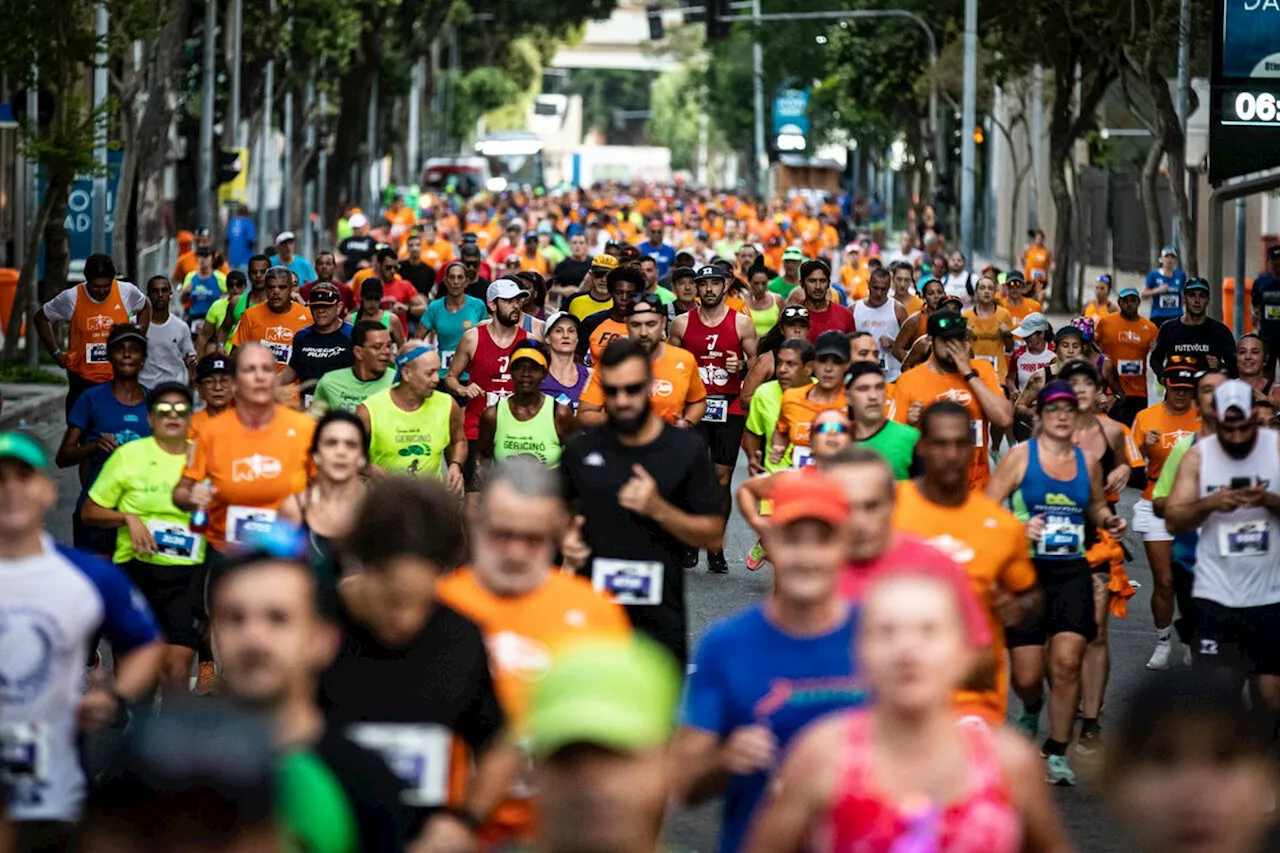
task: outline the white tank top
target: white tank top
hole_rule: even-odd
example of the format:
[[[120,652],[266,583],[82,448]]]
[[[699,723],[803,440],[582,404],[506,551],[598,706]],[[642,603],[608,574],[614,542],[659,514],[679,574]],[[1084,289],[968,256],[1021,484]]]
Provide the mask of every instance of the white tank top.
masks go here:
[[[1275,515],[1262,506],[1224,513],[1212,512],[1200,527],[1193,595],[1232,608],[1239,608],[1280,603],[1280,526]],[[1199,496],[1203,498],[1220,488],[1229,487],[1233,479],[1241,478],[1280,494],[1280,432],[1260,427],[1254,448],[1246,458],[1238,460],[1226,455],[1216,435],[1199,440],[1196,445],[1200,450]]]
[[[1017,355],[1016,386],[1019,389],[1025,388],[1033,375],[1054,362],[1056,358],[1055,352],[1047,346],[1043,352],[1036,354],[1032,354],[1023,347],[1019,351]]]
[[[870,307],[865,300],[860,300],[855,303],[853,311],[855,328],[860,332],[868,332],[874,336],[880,351],[880,363],[888,382],[896,381],[901,373],[901,362],[892,354],[892,348],[883,346],[880,338],[885,335],[891,340],[896,339],[900,326],[896,311],[896,300],[889,299],[879,307]]]

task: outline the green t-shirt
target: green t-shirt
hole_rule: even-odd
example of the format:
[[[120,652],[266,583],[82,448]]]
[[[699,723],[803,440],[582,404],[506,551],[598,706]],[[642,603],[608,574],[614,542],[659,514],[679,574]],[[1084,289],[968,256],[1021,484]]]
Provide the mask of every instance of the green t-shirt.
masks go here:
[[[778,276],[771,280],[768,285],[769,291],[781,296],[784,300],[790,295],[792,291],[798,284],[787,282],[783,276]]]
[[[658,296],[662,305],[666,305],[675,301],[676,297],[674,293],[658,284],[655,291]]]
[[[212,325],[215,329],[219,327],[225,318],[229,303],[229,297],[223,296],[214,302],[211,306],[205,318],[206,323]]]
[[[856,443],[874,450],[884,457],[889,464],[897,481],[903,481],[909,478],[915,447],[920,434],[916,428],[889,420],[874,436]]]
[[[135,552],[127,525],[118,529],[113,561],[119,565],[135,559],[154,565],[187,566],[201,563],[204,558],[204,537],[189,531],[189,514],[178,509],[172,502],[172,491],[181,478],[187,459],[187,454],[171,454],[164,451],[153,437],[145,437],[120,446],[108,458],[101,472],[88,492],[88,497],[100,506],[137,516],[146,524],[157,544],[157,553],[142,556]]]
[[[1179,464],[1195,441],[1195,434],[1189,436],[1185,436],[1179,440],[1166,458],[1152,495],[1152,499],[1167,498],[1171,493]]]
[[[316,386],[311,406],[312,410],[320,414],[337,409],[354,413],[361,403],[371,395],[392,386],[396,371],[389,366],[382,376],[371,381],[362,381],[355,376],[352,368],[348,367],[340,370],[333,370],[323,375]]]
[[[286,830],[299,847],[309,853],[354,853],[361,848],[354,811],[340,783],[321,759],[310,751],[296,749],[281,756],[277,772],[277,810]]]
[[[788,468],[785,459],[777,465],[769,463],[769,442],[779,419],[783,392],[781,385],[777,380],[771,380],[760,385],[752,395],[745,427],[750,432],[763,438],[763,463],[766,471],[771,473]]]

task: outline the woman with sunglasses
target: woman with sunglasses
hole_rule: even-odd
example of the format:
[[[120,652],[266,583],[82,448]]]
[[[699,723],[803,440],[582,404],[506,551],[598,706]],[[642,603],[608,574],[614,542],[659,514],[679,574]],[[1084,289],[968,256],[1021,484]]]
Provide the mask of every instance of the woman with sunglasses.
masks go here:
[[[112,561],[121,566],[147,600],[167,638],[160,678],[161,689],[170,696],[187,693],[191,670],[200,638],[196,627],[202,620],[203,567],[205,556],[205,538],[189,528],[189,514],[175,507],[171,496],[173,487],[181,478],[189,450],[188,432],[194,395],[185,384],[163,382],[148,394],[148,420],[153,434],[122,445],[109,458],[90,489],[81,513],[85,524],[117,530]]]
[[[576,414],[580,396],[590,376],[590,369],[581,363],[579,351],[579,320],[567,311],[556,311],[547,318],[545,332],[549,358],[546,378],[542,382],[541,391],[560,404],[568,407]]]

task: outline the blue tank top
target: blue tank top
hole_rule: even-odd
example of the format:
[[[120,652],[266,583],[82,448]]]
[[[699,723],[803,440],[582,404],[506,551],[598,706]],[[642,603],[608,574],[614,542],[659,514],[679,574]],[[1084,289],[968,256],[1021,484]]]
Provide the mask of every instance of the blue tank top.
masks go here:
[[[1033,545],[1033,555],[1036,559],[1066,561],[1080,559],[1085,551],[1087,514],[1091,493],[1091,483],[1084,453],[1079,447],[1073,447],[1077,469],[1074,478],[1066,481],[1050,477],[1040,465],[1038,453],[1038,440],[1033,438],[1028,443],[1028,463],[1022,482],[1010,500],[1013,511],[1024,522],[1036,515],[1043,515],[1045,523],[1042,539]]]

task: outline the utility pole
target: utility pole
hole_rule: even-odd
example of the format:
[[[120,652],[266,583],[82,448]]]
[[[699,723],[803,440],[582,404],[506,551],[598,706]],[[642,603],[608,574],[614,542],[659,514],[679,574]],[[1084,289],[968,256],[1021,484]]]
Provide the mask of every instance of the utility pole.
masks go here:
[[[1184,141],[1184,154],[1188,127],[1190,92],[1190,47],[1189,43],[1190,15],[1190,0],[1181,0],[1180,9],[1177,80],[1177,96],[1176,105],[1179,124]],[[1172,225],[1172,243],[1175,249],[1182,253],[1183,249],[1178,217],[1175,212]],[[1237,287],[1243,288],[1242,280],[1238,279]]]
[[[281,230],[297,230],[293,219],[293,201],[294,197],[293,176],[293,154],[294,92],[290,73],[292,64],[286,60],[285,72],[286,84],[283,109],[283,127],[284,139],[282,165],[282,212],[280,218]],[[293,29],[292,12],[290,10],[290,19],[285,26],[290,35]]]
[[[411,73],[411,84],[409,98],[408,122],[406,144],[406,182],[412,184],[417,183],[420,175],[421,125],[421,106],[426,77],[426,57],[420,57],[413,67]]]
[[[95,115],[94,148],[94,162],[98,170],[93,179],[91,239],[91,252],[96,253],[106,252],[106,219],[113,214],[108,207],[107,191],[108,133],[106,106],[108,95],[107,45],[109,21],[106,0],[101,0],[95,6],[95,48],[93,82],[93,100]]]
[[[375,74],[372,84],[367,119],[364,166],[361,182],[364,189],[362,202],[368,206],[366,213],[372,223],[375,220],[378,206],[377,198],[378,188],[373,173],[376,156],[378,118],[379,81]]]
[[[232,58],[229,64],[229,76],[230,92],[229,115],[223,132],[224,146],[228,141],[231,147],[242,150],[244,141],[241,125],[241,63],[242,41],[242,0],[231,0],[229,17],[230,21]],[[227,199],[227,217],[228,225],[237,212],[238,203],[233,199]],[[249,169],[248,157],[243,157],[241,163],[241,169]],[[245,178],[247,183],[248,174]]]
[[[315,181],[309,178],[304,183],[301,244],[303,255],[309,259],[313,259],[315,254],[314,214],[316,209],[315,202]],[[316,141],[315,86],[314,65],[309,73],[304,94],[304,110],[306,118],[304,144],[308,158],[316,157]]]
[[[271,235],[271,224],[268,214],[269,207],[267,199],[267,180],[266,176],[268,155],[273,127],[272,111],[274,96],[274,59],[269,58],[266,64],[264,79],[264,104],[262,122],[260,132],[260,150],[258,180],[258,208],[257,215],[258,221],[257,230],[260,243]],[[276,5],[273,0],[270,4],[270,12],[274,14]]]
[[[768,156],[765,139],[765,128],[763,82],[763,49],[760,38],[761,8],[761,0],[752,0],[753,54],[754,137],[755,143],[757,194],[763,199],[767,194]]]
[[[977,0],[965,0],[965,33],[963,71],[961,197],[960,247],[967,263],[972,263],[973,259],[975,208],[975,167],[976,155],[974,134],[976,119]]]
[[[1036,64],[1033,71],[1031,132],[1032,164],[1032,180],[1029,190],[1029,226],[1035,228],[1039,226],[1038,206],[1039,202],[1038,190],[1043,159],[1044,116],[1043,105],[1043,65]]]
[[[318,141],[317,162],[317,217],[316,230],[321,236],[321,243],[322,247],[328,247],[326,217],[327,193],[327,139],[321,137]],[[323,119],[327,114],[327,93],[322,89],[319,94],[318,101],[318,112]]]
[[[198,166],[199,170],[197,186],[197,227],[204,229],[212,228],[214,213],[213,175],[214,169],[214,120],[216,44],[215,33],[217,22],[217,0],[205,0],[202,70],[201,109]]]

